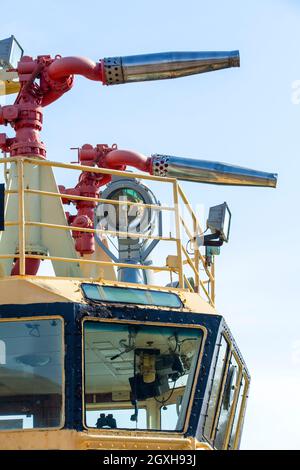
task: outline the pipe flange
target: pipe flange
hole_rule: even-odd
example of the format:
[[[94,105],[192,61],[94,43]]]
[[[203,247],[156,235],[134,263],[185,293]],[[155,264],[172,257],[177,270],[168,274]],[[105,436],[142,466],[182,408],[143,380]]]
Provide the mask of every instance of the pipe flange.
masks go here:
[[[10,148],[10,153],[11,157],[24,156],[37,156],[42,158],[46,158],[46,149],[45,145],[41,142],[18,142],[14,141]]]
[[[26,255],[36,255],[43,256],[47,257],[49,254],[48,250],[46,247],[39,245],[34,245],[28,244],[30,245],[26,245],[25,250]],[[19,247],[16,248],[15,254],[19,255]]]
[[[151,155],[152,159],[152,174],[156,176],[159,176],[164,177],[168,176],[169,160],[169,156],[165,155],[157,154]]]
[[[124,79],[122,67],[122,62],[120,57],[113,57],[111,58],[104,58],[103,61],[103,67],[105,78],[105,84],[107,85],[111,85],[124,83]]]
[[[49,90],[54,91],[58,93],[65,93],[69,91],[73,86],[74,80],[74,75],[70,75],[58,80],[54,80],[50,78],[47,68],[45,68],[42,75],[45,82],[46,83]]]

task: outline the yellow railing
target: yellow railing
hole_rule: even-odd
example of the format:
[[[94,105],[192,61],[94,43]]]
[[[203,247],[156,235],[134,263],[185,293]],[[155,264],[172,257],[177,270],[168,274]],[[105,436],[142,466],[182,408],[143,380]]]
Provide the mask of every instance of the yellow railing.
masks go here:
[[[182,189],[175,178],[165,178],[144,174],[123,172],[74,164],[69,164],[24,157],[20,158],[6,158],[0,159],[0,164],[3,164],[4,172],[7,172],[7,165],[14,163],[17,167],[17,189],[9,189],[5,191],[6,195],[16,194],[18,199],[18,213],[17,220],[5,220],[5,228],[18,226],[18,248],[15,253],[0,253],[0,259],[19,259],[19,269],[20,275],[24,276],[26,272],[26,258],[82,264],[98,265],[103,267],[132,268],[147,270],[155,272],[168,272],[171,280],[174,274],[178,276],[178,282],[171,285],[190,291],[196,292],[203,296],[210,304],[214,305],[215,299],[215,288],[214,263],[208,266],[205,257],[195,246],[192,255],[184,245],[184,240],[192,240],[203,232],[195,213]],[[141,206],[161,211],[167,211],[174,214],[174,235],[164,236],[137,233],[137,234],[110,230],[75,227],[66,225],[47,223],[36,220],[26,220],[26,200],[25,195],[29,195],[69,199],[73,201],[91,201],[101,203],[107,203],[106,199],[63,194],[56,192],[44,191],[38,188],[24,186],[24,168],[29,165],[48,166],[59,169],[82,171],[136,179],[157,182],[164,184],[169,183],[172,187],[172,205],[160,205],[146,204],[120,200],[109,200],[109,204],[116,205]],[[135,237],[172,243],[176,246],[175,255],[167,256],[165,263],[161,265],[136,265],[125,263],[82,258],[66,258],[34,253],[26,251],[26,228],[31,226],[74,232],[74,231],[106,235]],[[183,217],[181,207],[184,206],[191,220],[191,228]]]

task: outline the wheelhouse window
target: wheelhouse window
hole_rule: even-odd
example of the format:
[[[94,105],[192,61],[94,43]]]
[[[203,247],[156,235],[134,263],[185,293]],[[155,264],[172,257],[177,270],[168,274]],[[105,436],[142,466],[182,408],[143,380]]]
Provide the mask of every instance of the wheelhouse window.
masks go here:
[[[243,422],[249,384],[249,378],[236,352],[234,351],[225,337],[221,336],[214,374],[204,427],[204,435],[211,443],[215,449],[235,449],[239,448],[241,432]]]
[[[234,401],[235,395],[238,390],[240,381],[240,377],[239,370],[240,372],[240,367],[232,353],[230,360],[227,373],[223,395],[219,416],[217,424],[214,445],[216,449],[223,449],[226,443],[226,438],[228,434],[228,426],[230,422],[231,413],[234,411],[233,408],[235,405]]]
[[[19,321],[0,321],[0,341],[1,345],[0,364],[0,430],[47,428],[55,428],[60,427],[62,419],[63,388],[63,327],[62,320],[57,318],[49,319],[37,318]]]
[[[87,427],[102,429],[126,429],[179,431],[183,429],[195,379],[204,332],[199,328],[188,328],[169,326],[153,326],[141,324],[110,323],[101,321],[84,321],[85,380],[85,423]],[[172,410],[172,414],[165,412],[162,408]],[[163,413],[168,413],[168,419],[164,419]]]
[[[118,287],[112,286],[102,286],[94,284],[89,284],[85,283],[81,285],[84,294],[87,299],[92,301],[99,302],[119,303],[126,304],[137,304],[141,305],[165,307],[176,308],[182,308],[182,303],[178,295],[172,292],[158,291],[154,291],[143,289]]]
[[[247,393],[249,381],[245,374],[241,379],[239,387],[239,392],[238,399],[235,412],[228,448],[231,449],[235,449],[239,447],[241,434],[241,429],[243,422],[245,409],[246,407]]]
[[[213,426],[216,415],[218,402],[220,398],[222,382],[225,374],[226,364],[229,352],[229,345],[224,336],[221,336],[216,364],[215,368],[213,381],[207,410],[204,431],[204,435],[210,440],[213,430]]]

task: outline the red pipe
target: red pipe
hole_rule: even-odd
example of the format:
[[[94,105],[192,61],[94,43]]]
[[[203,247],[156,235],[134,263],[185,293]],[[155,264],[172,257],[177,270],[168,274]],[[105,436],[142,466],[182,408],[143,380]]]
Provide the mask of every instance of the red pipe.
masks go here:
[[[54,102],[58,100],[64,93],[62,90],[62,92],[58,92],[52,90],[48,92],[43,96],[41,105],[44,107],[45,107]]]
[[[150,166],[151,158],[147,157],[142,154],[132,151],[115,149],[108,153],[105,157],[105,166],[112,169],[121,165],[131,166],[140,170],[144,172],[150,172]]]
[[[81,75],[91,80],[102,81],[102,70],[101,63],[96,63],[89,59],[84,57],[65,57],[63,58],[58,58],[49,66],[47,70],[49,78],[53,80],[60,80],[67,77],[71,75]]]
[[[79,160],[82,164],[90,166],[96,165],[101,168],[105,168],[121,170],[125,170],[127,165],[138,169],[144,172],[150,172],[150,167],[151,159],[137,152],[117,149],[114,145],[111,150],[107,145],[100,144],[93,148],[90,144],[85,144],[79,151]],[[74,227],[93,228],[94,211],[96,204],[95,202],[87,201],[64,200],[63,194],[86,196],[97,198],[99,194],[100,187],[112,180],[110,175],[100,175],[83,171],[75,188],[68,189],[60,187],[63,204],[71,202],[76,205],[77,215],[72,220],[70,225]],[[75,242],[75,249],[81,255],[94,253],[95,249],[95,245],[94,234],[83,232],[79,230],[71,232]]]
[[[34,276],[37,274],[40,264],[41,259],[30,258],[26,258],[25,263],[25,274]],[[12,269],[11,274],[12,276],[21,274],[20,273],[20,261],[21,260],[17,259]]]

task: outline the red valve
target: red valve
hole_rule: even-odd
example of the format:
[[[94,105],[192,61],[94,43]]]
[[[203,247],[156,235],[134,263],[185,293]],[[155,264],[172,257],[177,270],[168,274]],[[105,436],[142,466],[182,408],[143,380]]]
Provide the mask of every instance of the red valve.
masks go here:
[[[40,259],[30,258],[26,258],[25,263],[25,271],[26,275],[30,275],[34,276],[37,274],[40,264]],[[17,259],[14,264],[11,273],[12,276],[19,275],[20,273],[20,261],[21,260]]]
[[[40,138],[43,120],[43,108],[55,101],[72,88],[75,75],[81,75],[91,80],[104,82],[103,62],[96,63],[83,57],[72,57],[62,58],[58,55],[53,59],[47,54],[34,59],[29,56],[22,57],[17,68],[21,89],[14,104],[9,106],[0,107],[0,124],[11,125],[16,133],[14,138],[8,139],[5,134],[0,134],[0,148],[12,156],[34,156],[42,158],[46,158],[46,149]],[[67,215],[68,222],[72,227],[93,228],[94,209],[97,204],[101,186],[110,182],[111,176],[106,174],[87,172],[83,171],[75,188],[60,187],[63,204],[75,204],[77,211],[77,216]],[[127,165],[143,171],[149,171],[149,159],[140,154],[133,152],[118,150],[116,145],[111,146],[100,144],[94,148],[87,143],[79,151],[79,161],[82,165],[119,170],[125,170]],[[81,255],[93,253],[95,249],[94,234],[73,230],[72,235],[75,241],[75,248]],[[70,196],[77,196],[94,198],[94,202],[63,197],[64,194]],[[30,273],[35,270],[34,263],[27,263]],[[13,269],[14,273],[18,272],[18,261]]]
[[[80,253],[82,257],[85,254],[92,254],[95,250],[95,244],[94,237],[93,233],[76,231],[72,231],[72,235],[75,241],[75,247],[76,251]],[[87,228],[93,228],[93,223],[91,219],[86,215],[78,215],[70,225],[74,227]]]
[[[81,75],[91,80],[102,81],[102,67],[100,62],[96,63],[86,58],[80,57],[70,57],[62,58],[57,55],[54,59],[47,55],[39,56],[35,59],[29,56],[23,56],[19,63],[17,68],[21,89],[14,104],[0,108],[0,124],[10,125],[14,128],[16,135],[9,146],[1,144],[1,150],[10,152],[11,156],[34,156],[46,158],[46,149],[40,138],[40,131],[42,130],[43,114],[43,107],[47,106],[55,101],[72,88],[74,79],[74,75]]]
[[[98,173],[88,172],[83,171],[75,188],[67,189],[61,185],[59,188],[62,195],[62,202],[65,204],[74,204],[78,212],[74,218],[68,214],[68,222],[72,227],[93,228],[94,209],[97,205],[97,201],[90,201],[78,200],[69,198],[67,199],[63,197],[64,194],[78,196],[83,196],[98,199],[101,187],[111,181],[111,175],[102,175]],[[79,159],[80,163],[86,166],[96,166],[101,168],[105,168],[124,171],[127,165],[149,173],[151,159],[139,153],[125,150],[119,150],[115,144],[111,147],[104,144],[99,144],[95,147],[85,143],[79,150]],[[73,231],[72,235],[75,241],[75,248],[81,255],[93,253],[95,249],[94,234],[77,231]]]

